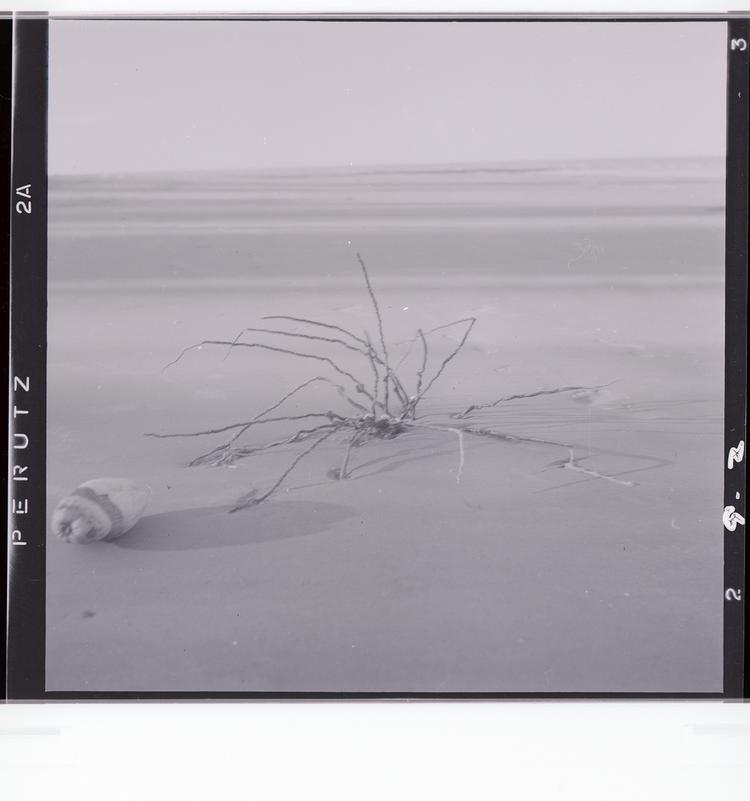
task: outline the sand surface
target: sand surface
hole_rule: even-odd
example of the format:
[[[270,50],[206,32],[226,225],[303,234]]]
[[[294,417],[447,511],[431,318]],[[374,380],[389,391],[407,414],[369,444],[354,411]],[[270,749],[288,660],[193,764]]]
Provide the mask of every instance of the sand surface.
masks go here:
[[[49,690],[478,691],[720,691],[722,538],[717,519],[722,487],[723,283],[719,179],[703,165],[667,170],[571,170],[551,177],[465,173],[370,181],[310,176],[307,193],[268,175],[261,187],[185,180],[170,189],[176,200],[165,211],[143,187],[100,182],[51,186],[49,334],[48,505],[85,480],[108,475],[138,479],[153,490],[149,509],[135,529],[117,542],[76,547],[48,538],[47,685]],[[449,432],[421,429],[356,449],[349,481],[333,481],[326,472],[342,462],[344,438],[332,438],[298,466],[280,493],[261,506],[230,515],[227,508],[244,491],[269,487],[300,447],[257,454],[232,468],[186,467],[188,461],[223,438],[151,439],[143,433],[190,431],[248,419],[319,369],[309,362],[260,351],[232,352],[207,346],[162,372],[182,348],[205,338],[230,338],[268,313],[310,316],[344,326],[377,330],[353,257],[354,246],[364,253],[383,309],[389,346],[401,357],[413,332],[472,314],[478,321],[469,342],[430,392],[421,410],[430,425],[452,426],[450,415],[475,402],[562,385],[608,385],[599,391],[510,401],[470,419],[493,430],[573,445],[581,471],[570,470],[567,447],[467,437],[460,482],[458,440]],[[347,408],[336,392],[316,384],[285,405],[289,415]],[[436,366],[457,345],[458,330],[434,334],[430,352]],[[284,422],[246,435],[258,445],[295,429]],[[420,354],[413,348],[400,370],[414,382]],[[270,223],[258,209],[264,197],[279,201]],[[225,197],[220,215],[204,197],[209,190]],[[339,364],[358,370],[356,354],[343,353]],[[149,216],[134,199],[139,194],[154,205]],[[194,207],[205,211],[190,231]]]

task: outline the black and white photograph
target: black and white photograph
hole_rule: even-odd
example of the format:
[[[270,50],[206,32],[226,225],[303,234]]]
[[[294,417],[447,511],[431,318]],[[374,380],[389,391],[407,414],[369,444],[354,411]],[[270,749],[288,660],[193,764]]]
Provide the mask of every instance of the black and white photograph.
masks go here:
[[[726,22],[512,22],[54,19],[49,22],[45,685],[48,692],[442,694],[721,693],[723,688],[725,307],[727,28]]]

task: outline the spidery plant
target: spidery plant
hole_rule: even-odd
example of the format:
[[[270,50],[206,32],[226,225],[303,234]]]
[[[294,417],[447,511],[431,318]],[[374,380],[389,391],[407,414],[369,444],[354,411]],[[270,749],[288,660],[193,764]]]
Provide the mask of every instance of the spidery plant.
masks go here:
[[[274,494],[301,461],[329,439],[344,437],[340,465],[327,471],[331,479],[344,480],[350,477],[352,451],[374,440],[393,440],[407,432],[422,429],[444,432],[456,439],[458,451],[456,481],[460,482],[464,464],[464,434],[507,441],[540,443],[569,449],[569,461],[563,464],[587,473],[577,464],[572,447],[565,443],[512,435],[465,422],[474,411],[498,406],[503,402],[542,395],[593,389],[597,387],[571,386],[503,397],[488,403],[472,405],[452,416],[455,423],[447,424],[428,422],[418,415],[420,404],[464,347],[477,321],[475,317],[461,318],[429,330],[417,329],[404,356],[394,366],[386,341],[382,313],[363,258],[357,253],[357,259],[377,324],[377,337],[365,330],[361,335],[345,327],[314,319],[285,315],[269,315],[261,319],[269,325],[245,328],[232,340],[205,340],[185,348],[164,370],[177,363],[190,351],[207,346],[227,348],[227,356],[236,349],[259,349],[318,364],[322,371],[291,389],[272,404],[247,420],[215,428],[185,433],[150,433],[145,436],[161,438],[192,437],[228,434],[226,441],[193,459],[189,465],[230,465],[261,452],[303,443],[288,465],[263,493],[254,488],[240,497],[230,511],[235,511],[262,503]],[[329,409],[301,414],[273,414],[289,400],[313,384],[324,384],[337,394],[345,412]],[[241,439],[249,430],[272,423],[291,423],[299,426],[296,430],[275,440],[255,445],[242,444]],[[460,333],[459,341],[439,363],[431,357],[429,337],[437,332],[456,327]],[[408,379],[399,370],[415,345],[421,352],[416,374]],[[358,366],[349,370],[343,367],[337,354],[344,351],[356,354]],[[272,344],[256,341],[249,336],[261,334],[271,338]],[[315,346],[325,347],[332,356],[309,351]],[[284,330],[293,323],[298,330]]]

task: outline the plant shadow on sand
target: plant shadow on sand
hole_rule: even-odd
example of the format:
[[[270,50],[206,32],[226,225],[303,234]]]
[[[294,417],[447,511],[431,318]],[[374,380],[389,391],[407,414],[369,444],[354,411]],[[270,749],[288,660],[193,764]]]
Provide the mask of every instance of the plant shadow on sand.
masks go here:
[[[132,531],[112,543],[120,548],[147,551],[184,551],[253,545],[268,542],[310,536],[326,531],[336,524],[353,516],[355,510],[342,505],[320,502],[284,500],[257,508],[252,518],[228,514],[228,507],[195,508],[151,515],[143,518]]]

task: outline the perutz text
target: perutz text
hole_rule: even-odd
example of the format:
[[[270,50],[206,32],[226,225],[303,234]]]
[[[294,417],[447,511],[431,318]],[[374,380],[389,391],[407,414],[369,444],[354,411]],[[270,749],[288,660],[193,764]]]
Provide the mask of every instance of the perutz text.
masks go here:
[[[29,466],[22,463],[23,453],[29,446],[30,440],[26,433],[13,431],[12,448],[13,453],[12,482],[25,482],[29,480]],[[19,528],[12,527],[11,538],[11,545],[26,545],[27,543],[20,527],[19,517],[29,514],[29,502],[27,497],[16,497],[15,490],[23,490],[24,484],[13,484],[14,496],[11,502],[11,512],[14,524],[19,526]],[[25,420],[24,416],[29,414],[29,410],[24,408],[22,402],[18,397],[18,393],[30,393],[30,376],[23,377],[13,376],[13,383],[14,402],[12,410],[14,425],[21,423]]]

